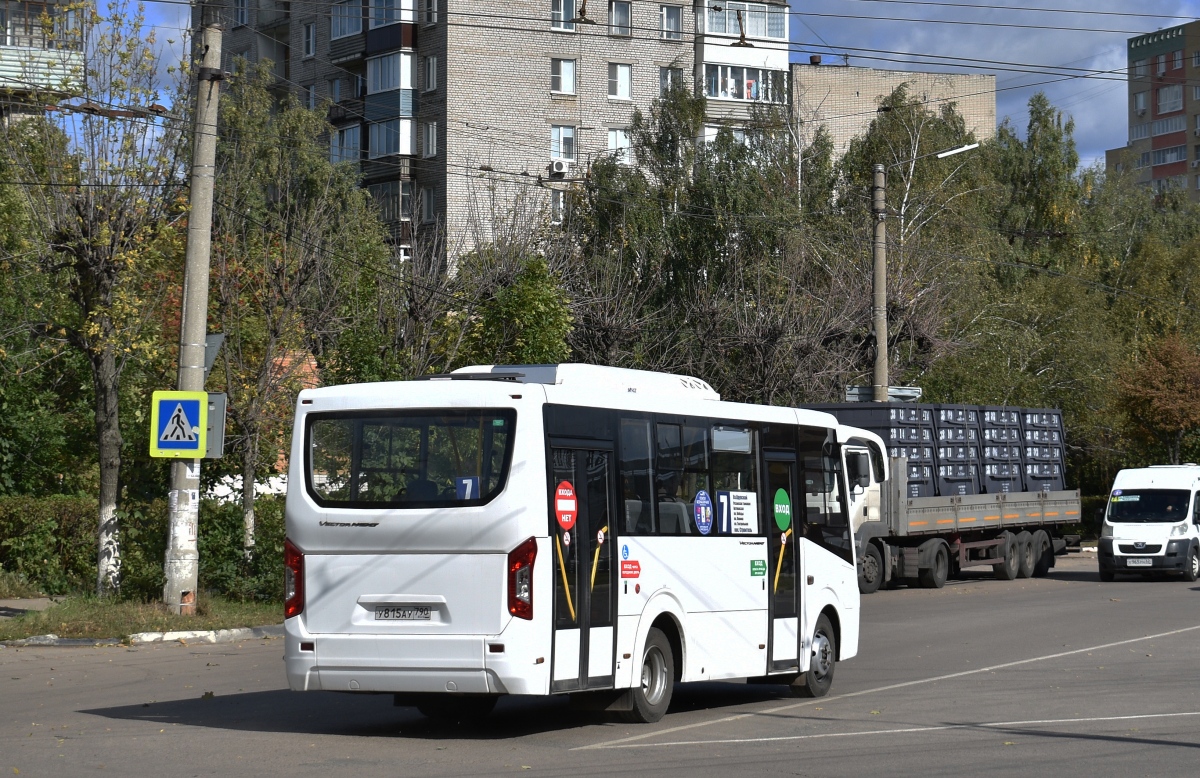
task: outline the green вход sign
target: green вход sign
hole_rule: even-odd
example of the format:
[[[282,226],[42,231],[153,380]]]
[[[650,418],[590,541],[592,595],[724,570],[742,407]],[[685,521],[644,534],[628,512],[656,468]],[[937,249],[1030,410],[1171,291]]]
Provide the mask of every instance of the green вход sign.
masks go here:
[[[751,576],[765,576],[767,571],[767,565],[766,560],[759,560],[751,560]]]
[[[790,526],[792,520],[791,511],[791,502],[787,491],[781,488],[777,490],[774,496],[774,504],[773,508],[775,521],[780,531],[786,531]]]

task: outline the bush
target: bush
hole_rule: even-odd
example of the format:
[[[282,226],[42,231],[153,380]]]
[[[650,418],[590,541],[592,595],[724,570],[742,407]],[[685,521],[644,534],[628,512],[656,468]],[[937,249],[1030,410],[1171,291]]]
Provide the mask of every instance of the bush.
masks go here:
[[[65,496],[40,497],[0,497],[0,567],[16,574],[47,594],[63,594],[74,591],[94,590],[96,577],[96,530],[98,519],[98,508],[96,499]]]
[[[240,503],[202,502],[199,535],[200,565],[200,589],[233,599],[248,600],[283,601],[284,498],[264,495],[255,502],[255,552],[251,560],[246,561],[243,546],[243,517]]]

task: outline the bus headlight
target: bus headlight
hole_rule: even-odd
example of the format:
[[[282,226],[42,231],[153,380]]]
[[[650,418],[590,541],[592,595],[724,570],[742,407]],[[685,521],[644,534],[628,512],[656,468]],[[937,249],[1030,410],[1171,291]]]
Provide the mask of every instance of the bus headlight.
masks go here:
[[[1113,531],[1113,526],[1106,521],[1104,521],[1102,527],[1101,537],[1106,537],[1110,538],[1114,536]]]
[[[1172,527],[1171,529],[1170,536],[1186,536],[1188,529],[1187,523],[1182,523]]]

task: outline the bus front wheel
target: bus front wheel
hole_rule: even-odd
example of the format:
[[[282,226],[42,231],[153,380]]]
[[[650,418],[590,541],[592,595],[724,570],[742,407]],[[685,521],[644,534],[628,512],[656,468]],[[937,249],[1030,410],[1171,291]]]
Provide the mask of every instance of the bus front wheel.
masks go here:
[[[809,670],[799,675],[790,687],[795,696],[815,698],[825,696],[831,687],[833,679],[837,653],[836,636],[826,615],[821,614],[817,620],[812,639]]]
[[[665,714],[670,703],[673,692],[675,673],[673,652],[670,644],[663,632],[657,628],[651,628],[646,641],[637,685],[629,691],[632,697],[632,709],[621,713],[623,720],[633,723],[653,723],[659,721]]]

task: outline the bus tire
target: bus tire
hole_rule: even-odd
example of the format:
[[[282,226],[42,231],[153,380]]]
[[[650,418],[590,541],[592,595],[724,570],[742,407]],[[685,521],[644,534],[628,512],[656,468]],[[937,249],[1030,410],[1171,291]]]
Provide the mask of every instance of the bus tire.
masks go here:
[[[837,653],[836,636],[826,615],[822,613],[817,619],[813,635],[809,670],[800,674],[791,686],[792,694],[799,697],[816,698],[825,696],[830,690],[833,680]]]
[[[932,556],[931,567],[921,570],[919,578],[922,587],[938,589],[943,588],[948,577],[949,569],[949,563],[947,547],[943,544],[939,543]]]
[[[1037,530],[1032,537],[1035,560],[1033,572],[1033,577],[1043,577],[1047,575],[1054,563],[1054,556],[1053,545],[1048,534],[1045,530]]]
[[[446,694],[431,694],[416,704],[417,710],[435,723],[445,725],[463,723],[477,723],[487,717],[493,711],[498,699],[498,695],[481,695],[461,696]]]
[[[1015,580],[1019,569],[1018,547],[1015,536],[1009,532],[1005,532],[1002,537],[1004,541],[1002,545],[1004,553],[1003,557],[997,564],[993,565],[993,571],[997,579],[1004,580]]]
[[[1188,582],[1195,582],[1200,576],[1200,551],[1198,551],[1197,546],[1193,545],[1189,552],[1187,561],[1184,568],[1183,575],[1184,580]]]
[[[868,543],[865,549],[862,562],[862,567],[859,577],[859,588],[861,594],[868,594],[876,592],[881,587],[884,570],[883,561],[878,548],[874,543]]]
[[[619,712],[621,719],[631,723],[653,723],[659,721],[665,714],[672,698],[675,675],[674,659],[671,645],[660,629],[651,627],[647,636],[640,668],[640,683],[630,690],[632,705],[631,710]]]
[[[1022,531],[1016,537],[1018,553],[1018,578],[1026,579],[1033,576],[1036,559],[1036,555],[1032,535],[1027,531]]]

